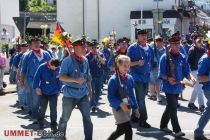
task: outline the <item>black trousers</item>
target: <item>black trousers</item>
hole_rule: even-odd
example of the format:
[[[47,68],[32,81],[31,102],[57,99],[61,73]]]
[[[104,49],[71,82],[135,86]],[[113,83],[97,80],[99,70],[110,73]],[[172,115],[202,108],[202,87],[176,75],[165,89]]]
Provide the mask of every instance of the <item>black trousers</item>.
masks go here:
[[[178,98],[179,94],[174,94],[166,93],[166,97],[167,103],[165,110],[162,116],[161,121],[160,128],[164,128],[167,127],[167,126],[169,122],[170,119],[171,121],[172,127],[174,132],[176,133],[180,131],[181,131],[181,129],[178,121],[177,112]]]
[[[120,124],[117,125],[117,129],[111,134],[107,140],[115,140],[121,136],[121,135],[125,134],[124,140],[132,140],[132,134],[133,136],[132,128],[130,122],[131,121]]]

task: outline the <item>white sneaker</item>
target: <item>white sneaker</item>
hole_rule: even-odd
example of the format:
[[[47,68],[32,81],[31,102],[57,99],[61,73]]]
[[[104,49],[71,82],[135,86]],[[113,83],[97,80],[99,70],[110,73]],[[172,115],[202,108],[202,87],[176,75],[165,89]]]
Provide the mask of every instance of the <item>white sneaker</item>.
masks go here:
[[[159,96],[157,96],[157,102],[160,102],[158,103],[162,102],[162,98],[159,94]]]

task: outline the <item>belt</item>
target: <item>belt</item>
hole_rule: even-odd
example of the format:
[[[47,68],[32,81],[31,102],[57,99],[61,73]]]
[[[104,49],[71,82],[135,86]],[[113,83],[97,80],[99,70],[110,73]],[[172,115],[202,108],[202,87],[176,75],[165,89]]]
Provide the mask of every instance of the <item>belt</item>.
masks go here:
[[[84,90],[84,88],[80,88],[68,86],[66,86],[75,90],[80,90],[80,91]]]
[[[149,75],[151,73],[145,72],[146,73],[142,72],[138,72],[135,70],[131,70],[131,72],[141,75]]]

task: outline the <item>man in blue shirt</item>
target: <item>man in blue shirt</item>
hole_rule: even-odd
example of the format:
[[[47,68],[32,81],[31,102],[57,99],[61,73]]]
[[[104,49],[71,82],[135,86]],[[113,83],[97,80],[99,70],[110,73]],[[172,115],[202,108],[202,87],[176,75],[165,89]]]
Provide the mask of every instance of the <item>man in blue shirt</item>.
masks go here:
[[[38,115],[39,102],[38,98],[39,98],[35,93],[34,89],[32,88],[32,84],[35,73],[39,66],[41,64],[45,62],[50,60],[51,58],[48,52],[44,51],[45,50],[40,49],[40,45],[41,43],[39,38],[33,38],[31,42],[31,46],[32,50],[29,51],[24,57],[23,62],[22,60],[21,77],[21,82],[20,80],[21,87],[24,87],[24,80],[26,75],[26,78],[25,85],[29,87],[27,88],[26,92],[28,93],[25,93],[30,95],[30,108],[32,108],[32,115],[36,120]]]
[[[51,59],[51,60],[46,62],[46,63],[41,64],[37,70],[33,81],[33,88],[34,88],[37,95],[40,96],[40,104],[38,120],[39,125],[40,129],[43,129],[44,125],[43,122],[45,115],[45,114],[47,107],[49,101],[50,109],[51,129],[54,134],[57,130],[57,101],[62,85],[61,81],[60,81],[58,76],[59,68],[59,60],[57,59]]]
[[[72,44],[74,47],[74,52],[72,52],[70,56],[68,56],[63,60],[59,74],[60,76],[60,80],[63,82],[64,86],[62,90],[64,95],[63,98],[63,107],[62,105],[63,110],[62,115],[59,122],[59,132],[64,133],[64,137],[61,139],[65,139],[67,123],[75,106],[78,106],[83,118],[84,131],[85,135],[85,140],[92,140],[93,128],[93,126],[90,115],[90,102],[88,98],[91,98],[92,94],[91,87],[91,80],[89,67],[88,60],[83,56],[85,47],[86,45],[86,40],[87,39],[83,38],[73,42]]]
[[[111,58],[111,52],[109,48],[109,39],[108,38],[104,38],[102,42],[103,46],[103,48],[102,52],[106,60],[106,64],[104,65],[103,66],[104,71],[103,80],[104,83],[107,83],[110,75],[110,70],[108,66],[108,62]]]
[[[128,48],[128,56],[129,56],[131,60],[131,64],[130,73],[133,77],[135,82],[135,92],[137,100],[139,106],[139,110],[141,115],[139,121],[139,126],[142,127],[146,128],[150,128],[152,126],[146,122],[148,117],[147,116],[147,111],[145,101],[145,96],[147,95],[148,91],[148,87],[150,79],[150,73],[152,64],[154,59],[154,55],[153,50],[147,43],[146,45],[147,39],[147,33],[145,30],[141,30],[141,28],[137,33],[137,41]],[[136,119],[132,117],[134,121],[136,120]]]
[[[208,42],[207,49],[207,54],[203,55],[200,59],[198,65],[198,69],[197,78],[198,82],[200,82],[203,86],[202,88],[205,96],[207,100],[207,106],[204,112],[201,116],[198,122],[197,127],[194,132],[194,139],[197,140],[207,140],[207,139],[204,135],[204,129],[210,118],[210,42]]]
[[[92,42],[88,45],[92,47],[92,48],[88,54],[86,55],[86,59],[87,57],[89,63],[90,71],[92,78],[91,84],[92,86],[92,90],[93,94],[91,102],[91,109],[94,113],[97,108],[98,104],[98,102],[99,98],[103,84],[103,73],[104,75],[103,65],[107,64],[106,63],[106,59],[105,59],[103,54],[98,51],[97,48],[98,44],[96,40],[92,40]]]
[[[17,75],[16,78],[17,76],[17,90],[18,94],[19,108],[20,106],[23,111],[25,108],[26,103],[25,100],[26,95],[25,97],[25,95],[24,88],[21,87],[19,83],[20,77],[20,72],[19,65],[21,58],[25,52],[26,52],[28,48],[28,44],[26,43],[24,43],[20,45],[20,53],[16,55],[15,56],[13,62],[13,70],[16,71]]]
[[[191,76],[190,71],[189,64],[188,64],[185,56],[181,53],[180,52],[180,39],[182,38],[172,35],[173,36],[169,38],[170,49],[166,51],[168,52],[164,54],[163,54],[160,60],[158,78],[162,79],[161,88],[161,92],[165,92],[167,103],[166,108],[162,116],[161,120],[160,129],[168,133],[172,132],[168,127],[169,120],[171,119],[171,123],[173,128],[175,138],[176,137],[180,137],[185,135],[181,130],[178,120],[177,113],[178,97],[179,95],[182,91],[182,87],[181,82],[184,78],[184,77],[194,82],[195,82],[195,79]]]

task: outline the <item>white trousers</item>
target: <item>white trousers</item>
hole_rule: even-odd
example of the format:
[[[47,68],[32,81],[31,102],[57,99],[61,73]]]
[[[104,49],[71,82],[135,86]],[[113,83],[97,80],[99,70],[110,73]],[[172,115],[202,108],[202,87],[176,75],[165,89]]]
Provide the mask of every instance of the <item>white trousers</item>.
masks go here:
[[[198,103],[199,107],[203,105],[204,105],[204,93],[203,95],[202,85],[198,83],[200,82],[196,82],[196,85],[195,83],[193,91],[191,97],[191,98],[189,102],[190,103],[194,103],[196,99],[197,97],[198,99]],[[192,70],[192,74],[196,79],[197,77],[197,70],[193,71]]]

